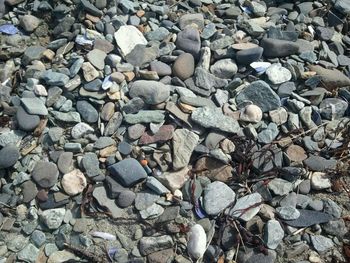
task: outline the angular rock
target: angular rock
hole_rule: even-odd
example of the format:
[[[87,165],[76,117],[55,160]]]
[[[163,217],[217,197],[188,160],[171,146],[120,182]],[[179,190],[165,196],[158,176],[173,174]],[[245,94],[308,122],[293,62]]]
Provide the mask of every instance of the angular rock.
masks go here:
[[[262,196],[258,193],[254,193],[243,197],[239,198],[234,206],[230,211],[229,213],[232,217],[240,219],[247,222],[248,221],[252,219],[259,211],[261,207],[262,203]]]
[[[40,217],[43,222],[48,228],[53,230],[59,228],[61,225],[63,221],[66,211],[64,208],[58,208],[54,209],[50,209],[43,211]]]
[[[108,168],[110,172],[116,179],[118,181],[124,186],[126,187],[130,187],[142,181],[147,177],[147,173],[146,172],[139,162],[135,159],[129,158],[130,159],[125,159],[113,165]]]
[[[191,156],[194,149],[197,145],[198,144],[199,136],[193,132],[186,129],[177,129],[174,133],[172,143],[173,141],[173,166],[174,170],[178,170],[188,165]]]
[[[269,220],[266,224],[264,230],[264,234],[263,238],[265,243],[268,248],[272,249],[276,249],[279,244],[281,243],[284,236],[284,231],[281,226],[279,222],[276,220]]]
[[[87,185],[87,183],[86,179],[84,175],[80,170],[77,169],[65,174],[64,174],[63,178],[62,176],[61,184],[64,190],[68,195],[73,196],[83,192],[83,191]]]
[[[130,53],[135,47],[137,45],[147,45],[147,41],[142,34],[136,27],[129,25],[124,25],[119,28],[119,29],[114,35],[116,42],[121,51],[121,53],[124,57]]]

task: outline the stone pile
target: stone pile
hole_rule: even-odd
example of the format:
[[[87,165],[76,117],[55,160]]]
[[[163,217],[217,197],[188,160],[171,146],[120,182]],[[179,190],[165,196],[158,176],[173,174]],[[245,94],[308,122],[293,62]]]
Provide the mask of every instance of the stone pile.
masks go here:
[[[0,0],[0,262],[122,262],[182,263],[197,262],[265,263],[280,262],[347,262],[350,258],[348,186],[350,134],[350,2],[346,0],[297,1],[261,0],[108,1],[102,0],[46,1]]]

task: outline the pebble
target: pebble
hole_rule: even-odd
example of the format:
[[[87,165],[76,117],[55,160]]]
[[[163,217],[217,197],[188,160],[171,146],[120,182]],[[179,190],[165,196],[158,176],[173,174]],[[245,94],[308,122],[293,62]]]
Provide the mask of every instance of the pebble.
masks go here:
[[[230,59],[221,59],[223,60],[219,60],[213,64],[210,68],[211,73],[215,75],[216,77],[225,79],[229,79],[233,77],[237,72],[238,69],[236,64],[235,64],[234,60]]]
[[[229,212],[232,217],[238,218],[246,222],[252,219],[259,211],[261,207],[262,203],[262,196],[258,193],[253,193],[240,198],[236,201],[236,203],[233,208]]]
[[[191,257],[192,258],[197,259],[202,258],[206,250],[206,243],[207,239],[206,234],[202,226],[198,224],[196,224],[192,226],[188,235],[188,241],[187,248],[188,252]]]
[[[176,171],[188,165],[190,160],[190,158],[194,149],[197,145],[198,144],[199,136],[193,132],[190,131],[186,129],[177,129],[174,133],[172,138],[173,144],[173,167]]]
[[[236,98],[236,101],[238,104],[243,103],[246,101],[250,101],[254,103],[253,104],[258,106],[263,112],[267,112],[279,108],[281,105],[280,99],[278,96],[270,87],[266,82],[259,80],[260,81],[255,81],[241,91]]]
[[[140,31],[135,27],[130,25],[124,25],[119,28],[119,30],[115,32],[114,36],[117,44],[121,51],[124,57],[130,53],[137,45],[147,45],[147,41]]]
[[[169,95],[170,97],[170,92],[169,87],[159,82],[154,81],[138,80],[140,81],[135,81],[130,88],[130,92],[129,93],[132,98],[139,97],[144,100],[145,103],[152,105],[158,104],[163,102],[168,99]]]
[[[184,53],[180,55],[175,61],[172,68],[173,75],[181,79],[181,80],[185,80],[189,78],[194,75],[195,64],[194,57],[189,53]]]
[[[77,169],[63,175],[61,182],[61,184],[64,190],[68,195],[73,196],[83,192],[83,191],[87,185],[87,183],[86,179],[84,175],[80,170]]]
[[[0,167],[1,169],[6,168],[8,168],[14,165],[18,160],[20,156],[20,154],[18,149],[16,146],[9,144],[0,150]]]
[[[130,158],[129,159],[125,159],[113,165],[108,168],[111,173],[116,179],[116,180],[120,182],[123,186],[128,187],[132,186],[147,178],[147,174],[146,172],[138,161],[134,159]]]
[[[329,178],[327,178],[326,173],[320,172],[313,172],[311,178],[311,188],[315,190],[320,190],[330,188],[332,185]]]
[[[272,219],[267,222],[264,229],[264,233],[263,238],[266,245],[269,249],[276,249],[281,242],[284,237],[284,231],[281,226],[279,222],[276,220]]]
[[[282,206],[284,207],[280,207],[276,208],[276,211],[279,217],[284,220],[293,220],[297,219],[300,215],[300,213],[295,207],[289,206]]]
[[[268,77],[269,81],[273,84],[280,84],[284,83],[288,81],[292,78],[292,74],[290,72],[287,68],[280,66],[282,65],[278,63],[272,65],[266,70],[266,74]]]
[[[318,253],[323,253],[325,252],[334,246],[334,245],[331,239],[328,238],[321,235],[312,235],[311,237],[311,241],[314,248]]]
[[[34,167],[34,168],[31,174],[34,181],[40,186],[44,188],[49,188],[51,187],[57,182],[59,173],[56,164],[52,163],[53,162],[42,161],[38,161]]]
[[[18,123],[19,128],[23,130],[24,131],[32,131],[39,125],[40,119],[38,115],[32,115],[27,113],[22,107],[18,107],[16,114],[16,118]]]
[[[77,110],[81,116],[83,120],[87,122],[88,123],[93,123],[97,122],[98,118],[98,113],[96,109],[89,103],[86,101],[78,101],[76,105]]]
[[[63,221],[66,211],[64,208],[56,208],[54,209],[50,209],[43,211],[40,217],[43,223],[50,229],[58,229],[61,225]]]
[[[25,15],[21,17],[20,21],[20,25],[25,31],[30,33],[34,31],[39,25],[40,24],[40,20],[36,17],[32,15]]]
[[[224,183],[217,181],[206,186],[204,190],[204,208],[207,214],[210,215],[216,215],[223,211],[228,206],[235,201],[235,192]]]

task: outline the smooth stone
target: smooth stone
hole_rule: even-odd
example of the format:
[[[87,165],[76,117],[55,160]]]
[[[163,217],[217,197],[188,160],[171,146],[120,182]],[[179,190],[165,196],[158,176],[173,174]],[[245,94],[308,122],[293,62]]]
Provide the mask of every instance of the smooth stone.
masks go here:
[[[323,172],[327,170],[328,169],[334,169],[336,165],[336,161],[331,159],[329,160],[326,159],[320,156],[311,155],[310,157],[303,161],[304,163],[310,170],[319,172]]]
[[[236,54],[236,60],[238,64],[243,65],[248,65],[260,59],[263,53],[264,49],[261,47],[255,47],[253,48],[246,49],[242,50],[239,50]]]
[[[179,189],[181,189],[186,182],[189,178],[187,174],[189,170],[187,169],[189,168],[185,167],[184,168],[178,171],[173,171],[165,172],[160,175],[157,175],[156,178],[165,186],[170,190],[173,192]]]
[[[262,111],[265,112],[277,109],[281,106],[280,98],[279,97],[270,87],[266,82],[260,80],[258,81],[252,82],[250,85],[245,88],[237,95],[236,100],[237,104],[240,104],[245,102],[246,101],[251,101],[256,105],[261,108]]]
[[[227,116],[223,114],[220,108],[202,107],[201,107],[194,110],[191,115],[191,119],[195,122],[202,126],[206,128],[210,128],[220,130],[226,132],[233,133],[237,133],[240,129],[238,122],[232,118]]]
[[[157,73],[159,77],[168,76],[172,74],[172,70],[170,66],[167,64],[163,62],[159,61],[152,61],[150,64],[150,70],[153,71],[157,72]]]
[[[71,152],[63,152],[59,157],[57,163],[58,170],[63,174],[70,172],[73,168],[73,153]]]
[[[64,133],[64,129],[63,129],[59,127],[53,127],[49,129],[48,134],[52,142],[58,142],[63,135]]]
[[[57,182],[59,173],[56,164],[52,163],[53,162],[42,161],[38,161],[34,167],[34,168],[31,174],[34,181],[40,186],[44,188],[49,188],[51,187]]]
[[[285,221],[286,224],[293,227],[297,227],[299,228],[304,227],[308,227],[317,224],[325,223],[328,222],[334,218],[330,215],[326,213],[316,211],[301,209],[299,209],[300,215],[297,219],[293,220],[289,220]]]
[[[125,211],[121,208],[117,206],[115,200],[113,199],[108,198],[107,193],[105,187],[101,186],[103,187],[96,187],[93,192],[93,196],[97,201],[99,205],[107,208],[110,212],[113,218],[116,218],[125,217]]]
[[[101,119],[105,121],[109,121],[111,119],[115,112],[115,104],[112,102],[107,102],[103,107],[101,111]]]
[[[129,25],[124,25],[119,28],[119,29],[114,35],[117,44],[120,49],[122,54],[124,57],[130,53],[135,47],[137,45],[147,45],[147,41],[143,35],[136,27]]]
[[[181,80],[185,80],[193,76],[195,68],[195,63],[193,55],[189,53],[184,53],[179,56],[178,57],[175,61],[172,68],[172,72],[174,76],[180,78]]]
[[[46,236],[45,233],[39,230],[34,230],[34,231],[31,235],[31,239],[35,246],[39,248],[44,244],[46,240]]]
[[[178,33],[176,41],[176,46],[177,48],[193,55],[194,58],[197,58],[199,54],[201,45],[200,36],[199,31],[196,29],[192,27],[186,27],[185,29]]]
[[[188,165],[191,156],[194,149],[197,145],[199,140],[199,136],[193,132],[186,129],[176,129],[173,135],[173,166],[174,170],[178,170]]]
[[[332,200],[328,198],[326,198],[323,200],[324,204],[324,212],[334,217],[335,218],[340,218],[342,213],[342,208],[336,203]]]
[[[148,133],[143,133],[139,141],[139,144],[144,145],[155,143],[162,143],[172,139],[173,135],[175,129],[173,125],[162,125],[157,132],[153,133],[150,131],[146,132]],[[141,126],[140,128],[143,130],[144,130]]]
[[[311,188],[311,181],[309,180],[304,180],[304,181],[300,183],[298,187],[299,191],[299,193],[304,194],[308,194],[310,192]]]
[[[125,208],[130,206],[134,203],[136,196],[136,194],[132,191],[126,190],[128,191],[123,191],[119,193],[116,203],[117,201],[118,206],[122,207],[120,208]]]
[[[204,201],[203,205],[205,210],[208,215],[214,215],[214,216],[220,213],[221,212],[233,202],[234,202],[235,198],[235,194],[233,190],[226,185],[226,184],[222,182],[217,181],[212,183],[211,183],[205,187],[204,192],[204,197],[203,201]]]
[[[147,187],[155,192],[160,195],[163,195],[170,192],[167,188],[154,177],[149,176],[148,178],[147,176],[146,185]]]
[[[200,30],[204,28],[204,19],[203,14],[197,13],[193,14],[186,14],[182,15],[179,19],[179,26],[181,30],[185,29],[188,26],[195,24]]]
[[[16,118],[20,129],[26,131],[32,131],[39,125],[40,121],[40,119],[38,115],[32,115],[27,113],[22,107],[18,107],[16,114]]]
[[[8,168],[12,166],[17,162],[20,157],[20,153],[18,149],[15,145],[11,145],[9,144],[0,150],[0,169]]]
[[[274,123],[270,123],[267,127],[267,128],[263,130],[258,134],[257,139],[259,143],[268,144],[270,143],[278,136],[279,132],[278,126]]]
[[[28,114],[37,115],[42,115],[44,116],[48,114],[48,111],[43,102],[41,99],[34,97],[36,98],[23,98],[21,99],[21,103],[24,108]]]
[[[25,31],[30,33],[34,31],[39,25],[40,24],[40,20],[36,17],[32,15],[25,15],[21,17],[20,21],[20,25]]]
[[[345,87],[350,85],[350,79],[346,76],[340,71],[336,69],[327,69],[322,67],[318,65],[308,65],[309,69],[316,72],[321,78],[322,82],[323,83],[325,88],[329,91],[331,91],[337,88]]]
[[[65,208],[56,208],[54,209],[49,209],[44,211],[40,214],[40,218],[42,221],[48,228],[53,230],[58,228],[60,227],[62,223],[66,212]]]
[[[38,190],[35,184],[31,181],[26,181],[20,186],[22,187],[23,201],[24,203],[28,203],[32,201],[36,196],[38,192]]]
[[[103,70],[105,65],[105,62],[104,61],[107,55],[105,52],[99,49],[94,49],[89,52],[88,52],[86,56],[89,62],[98,69],[101,70]]]
[[[263,47],[264,51],[264,56],[269,57],[275,58],[276,57],[284,57],[298,53],[299,47],[296,43],[289,41],[276,39],[264,38],[261,42],[261,47]]]
[[[145,103],[152,105],[158,104],[163,102],[168,99],[170,95],[170,91],[169,87],[160,82],[155,81],[139,80],[133,83],[130,88],[129,94],[131,98],[134,98],[139,97],[145,101]]]
[[[260,210],[263,201],[262,196],[258,193],[253,193],[240,198],[239,198],[234,206],[230,211],[229,213],[232,217],[240,219],[246,222],[252,219]]]
[[[76,108],[77,110],[80,114],[83,120],[87,122],[88,123],[93,123],[97,122],[98,118],[98,113],[96,109],[89,103],[86,101],[78,101],[76,105]]]
[[[135,159],[129,158],[130,159],[125,159],[113,165],[111,165],[108,169],[112,175],[116,178],[116,180],[120,182],[123,186],[128,187],[132,186],[147,178],[147,174],[146,172],[139,162]]]
[[[343,219],[338,219],[340,220],[333,220],[326,223],[322,225],[322,229],[328,234],[333,236],[337,236],[339,238],[343,238],[344,236],[347,232],[347,228],[345,223]]]
[[[77,169],[63,175],[61,182],[61,184],[64,190],[68,195],[73,196],[83,192],[83,191],[87,185],[87,183],[86,179],[84,175],[80,170]]]
[[[206,250],[207,237],[204,229],[200,224],[196,224],[191,227],[188,237],[188,241],[187,246],[188,253],[192,258],[197,259],[202,258]]]
[[[277,220],[269,220],[266,224],[264,228],[264,232],[263,239],[266,245],[269,249],[276,249],[281,242],[284,237],[284,231],[280,224]]]
[[[140,211],[141,218],[144,219],[153,219],[158,217],[164,212],[164,208],[161,206],[155,203],[145,209]]]
[[[86,173],[88,177],[93,177],[97,176],[101,174],[101,171],[99,167],[99,161],[96,154],[94,153],[85,153],[81,162],[82,166],[85,170]]]

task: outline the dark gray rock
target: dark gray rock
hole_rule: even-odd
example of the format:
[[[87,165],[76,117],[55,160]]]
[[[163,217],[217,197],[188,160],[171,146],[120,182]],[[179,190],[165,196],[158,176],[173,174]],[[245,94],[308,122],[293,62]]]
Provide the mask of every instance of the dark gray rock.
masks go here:
[[[97,122],[98,118],[98,113],[96,109],[89,103],[86,101],[78,101],[76,105],[77,110],[80,114],[83,119],[84,120],[88,123],[93,123]]]
[[[18,107],[16,115],[17,122],[20,129],[26,131],[33,131],[38,125],[40,121],[40,119],[38,115],[32,115],[27,113],[22,107]]]
[[[238,64],[247,65],[251,64],[253,62],[258,61],[261,57],[263,53],[264,49],[261,47],[254,47],[256,48],[252,48],[238,51],[236,54],[236,60]]]
[[[129,95],[133,98],[139,97],[143,99],[144,100],[146,104],[150,104],[153,105],[161,103],[168,99],[170,95],[170,91],[169,87],[160,82],[155,81],[139,80],[133,83],[130,88]]]
[[[31,174],[34,181],[40,186],[44,188],[49,188],[53,186],[57,181],[59,173],[56,164],[52,163],[53,162],[42,161],[38,161],[35,166]]]
[[[0,150],[0,169],[7,168],[11,167],[12,166],[16,163],[20,156],[20,154],[18,148],[14,145],[8,145],[6,146]]]
[[[295,43],[290,41],[274,39],[266,38],[264,38],[261,42],[261,47],[263,47],[264,51],[263,55],[267,57],[272,57],[270,58],[279,57],[283,57],[295,54],[299,51],[299,46]]]
[[[196,59],[199,55],[201,44],[199,32],[198,30],[192,27],[187,27],[177,35],[176,46],[179,49],[191,54],[192,54]]]
[[[334,169],[336,166],[336,160],[328,160],[320,156],[317,156],[313,155],[311,156],[305,160],[304,159],[304,163],[310,170],[320,172],[326,171],[328,169]]]
[[[245,102],[246,101],[251,101],[256,105],[260,107],[263,112],[265,112],[273,110],[279,108],[281,105],[280,99],[278,96],[270,87],[266,82],[260,80],[252,82],[248,87],[245,88],[237,95],[236,100],[237,104],[240,104]]]
[[[130,187],[142,181],[147,177],[147,173],[146,172],[139,162],[135,159],[129,158],[130,159],[125,159],[107,168],[110,172],[116,179],[118,181],[124,186],[126,187]]]
[[[299,218],[295,220],[289,220],[285,221],[286,224],[293,227],[299,227],[297,228],[304,227],[308,227],[317,224],[329,222],[333,217],[330,215],[326,213],[316,211],[301,209],[299,210],[300,214]]]

